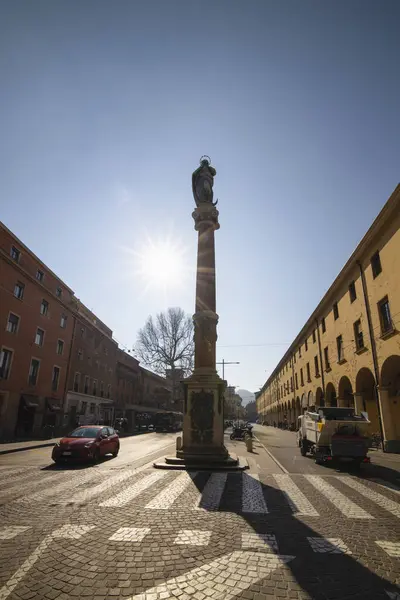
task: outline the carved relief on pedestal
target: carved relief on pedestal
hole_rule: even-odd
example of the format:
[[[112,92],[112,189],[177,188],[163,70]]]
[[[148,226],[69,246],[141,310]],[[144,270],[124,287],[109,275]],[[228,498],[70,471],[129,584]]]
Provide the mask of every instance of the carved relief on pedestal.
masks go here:
[[[191,392],[191,408],[190,412],[191,422],[191,435],[192,441],[196,444],[212,443],[213,439],[214,411],[214,396],[213,392],[202,389],[200,392]]]

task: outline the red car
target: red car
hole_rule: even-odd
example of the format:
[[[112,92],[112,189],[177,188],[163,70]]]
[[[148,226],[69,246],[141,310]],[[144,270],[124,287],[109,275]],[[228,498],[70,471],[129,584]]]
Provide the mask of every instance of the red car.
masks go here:
[[[55,463],[59,463],[66,460],[89,460],[97,463],[103,455],[110,454],[117,457],[120,447],[119,436],[112,427],[91,425],[78,427],[67,436],[63,438],[54,447],[52,453],[52,458]]]

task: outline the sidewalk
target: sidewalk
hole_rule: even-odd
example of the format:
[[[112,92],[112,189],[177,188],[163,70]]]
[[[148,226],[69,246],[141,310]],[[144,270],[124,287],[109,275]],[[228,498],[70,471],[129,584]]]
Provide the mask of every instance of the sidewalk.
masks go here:
[[[51,438],[53,439],[42,440],[38,440],[22,441],[6,443],[0,443],[0,455],[22,451],[35,449],[45,447],[50,447],[55,445],[61,438]]]

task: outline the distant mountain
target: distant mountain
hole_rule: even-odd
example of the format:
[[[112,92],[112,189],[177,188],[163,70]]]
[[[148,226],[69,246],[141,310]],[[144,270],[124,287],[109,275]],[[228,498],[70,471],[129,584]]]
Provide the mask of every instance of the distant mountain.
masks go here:
[[[249,391],[250,390],[243,389],[240,389],[236,390],[236,393],[241,396],[242,400],[242,405],[245,406],[250,402],[254,401],[255,397],[254,393]]]

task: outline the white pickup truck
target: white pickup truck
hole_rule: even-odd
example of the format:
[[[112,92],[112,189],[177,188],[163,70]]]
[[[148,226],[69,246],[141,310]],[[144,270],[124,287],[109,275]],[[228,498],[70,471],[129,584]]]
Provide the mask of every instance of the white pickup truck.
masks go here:
[[[370,423],[366,414],[356,415],[353,408],[321,407],[314,412],[308,411],[298,418],[297,442],[303,456],[310,452],[314,457],[317,464],[323,464],[330,461],[347,460],[352,461],[356,466],[371,461],[367,455],[370,444]]]

